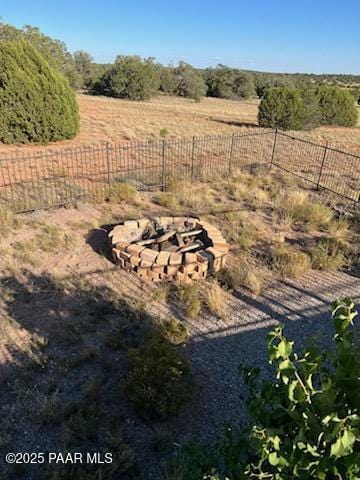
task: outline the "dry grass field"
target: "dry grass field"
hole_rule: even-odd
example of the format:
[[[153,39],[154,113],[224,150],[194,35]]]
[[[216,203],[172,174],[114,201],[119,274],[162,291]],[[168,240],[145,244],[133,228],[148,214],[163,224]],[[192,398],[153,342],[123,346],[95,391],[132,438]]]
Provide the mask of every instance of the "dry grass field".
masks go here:
[[[0,154],[16,150],[30,151],[93,144],[102,144],[106,142],[121,142],[158,139],[162,137],[170,139],[184,137],[238,133],[257,130],[257,115],[259,100],[235,101],[212,98],[204,98],[199,104],[191,100],[177,97],[161,96],[146,102],[135,102],[98,96],[79,94],[78,98],[81,120],[81,132],[75,139],[45,146],[26,146],[0,145]],[[301,135],[321,143],[328,143],[353,152],[360,152],[360,122],[356,128],[330,127],[321,127],[307,133],[301,132]]]

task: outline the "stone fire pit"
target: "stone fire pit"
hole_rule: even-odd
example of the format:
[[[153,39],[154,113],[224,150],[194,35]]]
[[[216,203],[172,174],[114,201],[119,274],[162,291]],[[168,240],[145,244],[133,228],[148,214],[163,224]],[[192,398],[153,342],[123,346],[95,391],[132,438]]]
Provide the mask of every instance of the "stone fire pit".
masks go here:
[[[133,271],[143,278],[157,282],[168,280],[173,280],[183,282],[205,278],[209,274],[217,273],[224,266],[229,247],[218,228],[206,222],[194,217],[162,217],[144,218],[137,220],[128,220],[114,227],[109,233],[114,261],[127,271]]]

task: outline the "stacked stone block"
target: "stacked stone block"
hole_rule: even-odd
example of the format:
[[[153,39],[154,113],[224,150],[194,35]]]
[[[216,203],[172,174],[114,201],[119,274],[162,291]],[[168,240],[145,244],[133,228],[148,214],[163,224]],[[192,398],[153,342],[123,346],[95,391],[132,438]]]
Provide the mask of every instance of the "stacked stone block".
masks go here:
[[[204,279],[209,274],[215,274],[224,266],[229,247],[219,229],[206,222],[194,217],[157,217],[150,219],[128,220],[114,227],[109,234],[114,261],[126,270],[135,272],[144,279],[156,282],[171,280],[181,282]],[[144,231],[152,225],[165,229],[171,227],[177,226],[179,231],[189,224],[196,229],[203,229],[206,240],[203,248],[195,252],[157,251],[136,242],[142,242]]]

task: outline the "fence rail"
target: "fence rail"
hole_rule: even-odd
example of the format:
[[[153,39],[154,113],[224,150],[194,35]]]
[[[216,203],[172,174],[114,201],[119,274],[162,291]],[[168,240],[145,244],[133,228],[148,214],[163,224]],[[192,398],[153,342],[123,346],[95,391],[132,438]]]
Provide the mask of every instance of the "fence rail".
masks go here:
[[[360,156],[276,131],[263,130],[255,133],[207,137],[198,137],[150,142],[104,144],[100,146],[86,146],[42,152],[6,155],[0,155],[0,205],[17,212],[22,212],[76,203],[106,192],[117,183],[126,181],[134,184],[140,189],[148,189],[156,187],[166,188],[167,183],[172,180],[207,178],[217,175],[228,175],[238,167],[257,165],[271,165],[295,175],[311,183],[318,189],[326,189],[354,202],[360,202]]]

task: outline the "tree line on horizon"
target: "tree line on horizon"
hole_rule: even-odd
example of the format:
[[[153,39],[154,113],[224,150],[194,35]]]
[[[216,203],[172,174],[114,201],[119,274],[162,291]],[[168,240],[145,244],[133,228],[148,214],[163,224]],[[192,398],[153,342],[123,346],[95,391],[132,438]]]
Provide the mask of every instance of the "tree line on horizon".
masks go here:
[[[165,66],[157,62],[153,58],[143,59],[137,56],[129,56],[121,55],[117,56],[113,64],[106,64],[96,63],[90,53],[80,50],[70,53],[64,42],[52,38],[42,33],[39,28],[27,25],[22,28],[17,28],[0,20],[0,40],[10,40],[15,41],[26,40],[39,50],[51,66],[59,70],[68,80],[73,89],[87,89],[94,93],[104,92],[106,94],[112,93],[112,85],[114,85],[113,93],[121,98],[146,99],[160,91],[168,94],[184,96],[198,100],[205,96],[233,99],[239,99],[257,97],[262,98],[267,90],[272,87],[279,87],[302,88],[314,85],[330,84],[348,88],[357,99],[360,95],[360,75],[338,74],[327,74],[277,73],[253,71],[230,67],[220,64],[216,66],[203,69],[194,67],[187,63],[181,62],[176,66]],[[122,84],[115,86],[115,79],[130,70],[138,79],[139,87],[127,90]],[[143,75],[148,75],[148,85],[140,89],[142,83],[139,79]]]

